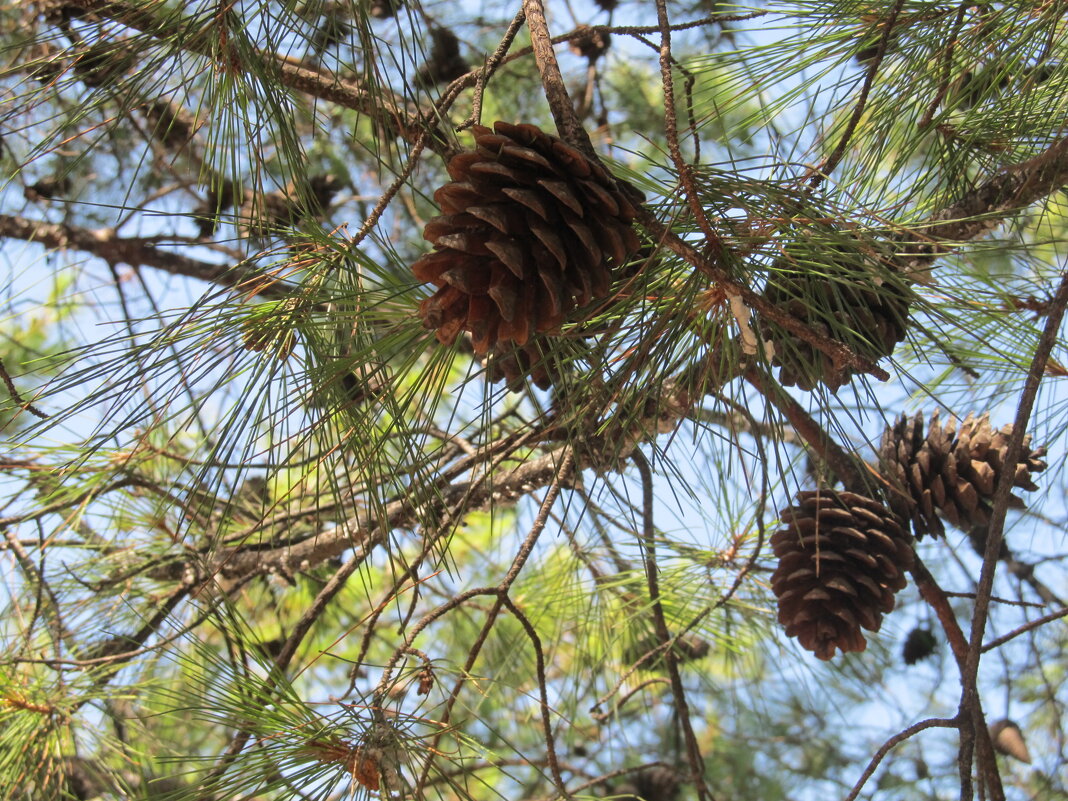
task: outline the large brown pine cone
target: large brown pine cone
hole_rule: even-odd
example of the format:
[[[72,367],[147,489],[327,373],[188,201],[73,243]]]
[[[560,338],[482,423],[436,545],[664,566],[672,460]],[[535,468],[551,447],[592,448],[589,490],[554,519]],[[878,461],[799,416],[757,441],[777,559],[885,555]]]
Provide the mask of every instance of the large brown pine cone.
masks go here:
[[[434,192],[443,214],[427,223],[423,236],[436,247],[411,266],[416,278],[440,288],[420,306],[420,315],[442,343],[451,344],[462,330],[470,332],[475,353],[483,355],[500,345],[524,347],[536,334],[555,331],[574,309],[609,294],[612,268],[625,262],[640,244],[630,224],[637,212],[604,170],[569,145],[531,125],[496,122],[493,130],[480,126],[473,127],[477,149],[454,156],[447,166],[453,181]]]
[[[888,509],[877,501],[853,493],[823,490],[799,492],[797,505],[780,512],[785,527],[772,534],[771,543],[779,563],[771,578],[772,588],[778,600],[780,623],[786,626],[786,635],[798,638],[801,645],[826,661],[839,649],[844,652],[863,651],[867,644],[860,628],[878,632],[884,615],[894,608],[896,592],[903,588],[914,558],[910,537]]]
[[[832,338],[844,344],[856,353],[875,361],[889,355],[906,334],[909,309],[909,293],[903,280],[872,255],[850,252],[846,246],[833,241],[826,244],[827,259],[813,264],[811,256],[788,255],[770,275],[763,295],[768,301],[810,327],[822,337]],[[848,367],[835,365],[829,357],[770,320],[762,319],[761,334],[775,345],[773,365],[780,367],[779,379],[782,384],[810,391],[823,382],[833,393],[850,380],[852,372]]]
[[[880,448],[882,469],[892,485],[889,495],[890,506],[902,520],[910,521],[916,536],[944,536],[944,520],[968,533],[985,529],[989,522],[994,490],[1005,464],[1004,458],[1014,427],[1010,425],[994,430],[986,414],[979,417],[969,414],[958,429],[953,419],[941,426],[937,409],[930,417],[926,432],[924,415],[918,412],[910,421],[904,416],[885,431]],[[1024,437],[1020,461],[1013,467],[1015,487],[1032,491],[1038,489],[1030,475],[1046,469],[1044,448],[1030,449],[1031,436]],[[1025,508],[1023,500],[1013,494],[1009,504],[1014,508]]]

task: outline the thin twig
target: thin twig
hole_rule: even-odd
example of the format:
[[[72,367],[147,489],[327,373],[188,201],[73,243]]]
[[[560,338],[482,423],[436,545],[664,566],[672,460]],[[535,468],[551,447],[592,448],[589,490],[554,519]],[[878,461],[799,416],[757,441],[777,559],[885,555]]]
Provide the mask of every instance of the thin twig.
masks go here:
[[[656,636],[663,647],[671,644],[671,636],[667,626],[660,598],[655,547],[655,530],[653,516],[653,497],[652,472],[648,461],[640,449],[636,448],[630,455],[641,476],[642,488],[642,541],[644,546],[646,575]],[[664,664],[670,678],[676,713],[684,735],[692,780],[697,788],[698,799],[714,799],[704,780],[704,760],[690,720],[689,708],[673,648],[667,647],[663,655]]]
[[[897,18],[906,0],[896,0],[888,18],[874,57],[869,67],[856,105],[844,131],[835,149],[827,159],[816,169],[816,173],[809,179],[809,186],[814,189],[819,187],[823,180],[831,174],[844,156],[849,142],[864,112],[868,96],[892,35]]]
[[[864,785],[873,774],[884,757],[898,744],[925,729],[937,727],[954,728],[958,727],[959,723],[957,719],[927,719],[908,727],[887,740],[873,756],[865,770],[844,801],[855,801]]]
[[[12,399],[22,408],[41,419],[49,419],[49,415],[39,410],[31,403],[22,399],[1,358],[0,360],[0,377],[5,385]]]
[[[660,28],[661,42],[658,49],[665,108],[664,128],[670,156],[678,174],[679,181],[682,186],[687,204],[698,226],[715,255],[720,255],[724,247],[719,236],[712,227],[704,210],[693,176],[690,164],[683,158],[679,144],[673,82],[670,28],[665,0],[656,0],[657,17]]]
[[[984,653],[999,647],[1003,645],[1016,637],[1038,628],[1048,623],[1063,617],[1068,616],[1068,608],[1061,609],[1029,622],[1006,634],[984,645],[980,651]]]
[[[545,668],[545,659],[540,639],[530,621],[504,592],[498,596],[504,605],[516,618],[533,644],[536,660],[536,674],[539,691],[539,698],[543,729],[543,733],[547,751],[547,762],[558,790],[564,798],[572,799],[562,775],[554,741],[547,689],[547,682]]]
[[[515,38],[527,18],[525,12],[522,8],[512,21],[495,50],[486,61],[483,67],[478,71],[472,105],[472,113],[468,120],[457,127],[458,131],[463,130],[473,124],[481,124],[481,116],[484,93],[486,84],[489,79],[496,71],[501,64]]]
[[[948,89],[951,75],[953,53],[957,42],[957,37],[963,25],[967,11],[971,7],[966,3],[962,3],[958,10],[953,30],[950,34],[944,53],[944,63],[943,76],[938,89],[918,123],[917,126],[921,131],[929,127],[937,109]]]
[[[469,650],[465,663],[460,672],[461,676],[454,685],[439,715],[442,731],[448,726],[452,711],[494,624],[504,604],[503,597],[509,590],[526,563],[550,516],[551,509],[557,498],[563,481],[571,474],[575,464],[574,448],[565,447],[554,467],[552,480],[529,532],[519,548],[507,573],[495,590],[496,600],[487,615],[479,634]],[[417,783],[417,792],[424,786],[432,766],[436,747],[442,735],[439,731],[430,745],[427,757]],[[410,633],[405,639],[405,644],[409,645],[413,637]]]

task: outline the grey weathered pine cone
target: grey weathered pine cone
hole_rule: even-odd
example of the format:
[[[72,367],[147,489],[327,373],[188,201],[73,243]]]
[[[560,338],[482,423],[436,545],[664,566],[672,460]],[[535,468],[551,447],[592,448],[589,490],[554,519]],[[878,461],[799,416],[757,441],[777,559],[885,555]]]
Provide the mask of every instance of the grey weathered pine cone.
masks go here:
[[[819,490],[799,492],[797,504],[780,512],[784,526],[772,535],[771,544],[779,562],[771,578],[772,589],[778,600],[778,621],[786,627],[787,636],[796,637],[801,645],[825,661],[833,657],[837,649],[846,652],[864,651],[867,644],[861,629],[877,632],[884,616],[895,607],[895,594],[907,584],[906,574],[914,562],[911,538],[889,509],[880,502],[854,493]]]
[[[989,522],[994,491],[1003,470],[1012,469],[1013,487],[1032,491],[1038,489],[1031,476],[1046,469],[1045,448],[1031,449],[1031,435],[1025,435],[1019,461],[1010,468],[1004,460],[1014,428],[1010,425],[994,430],[987,415],[969,414],[959,425],[952,419],[941,425],[937,409],[926,422],[922,412],[909,419],[903,415],[884,432],[879,452],[881,469],[891,485],[887,495],[890,507],[902,520],[910,522],[917,539],[926,535],[945,536],[944,521],[968,533],[984,532]],[[1010,508],[1022,509],[1026,506],[1020,497],[1011,495]]]

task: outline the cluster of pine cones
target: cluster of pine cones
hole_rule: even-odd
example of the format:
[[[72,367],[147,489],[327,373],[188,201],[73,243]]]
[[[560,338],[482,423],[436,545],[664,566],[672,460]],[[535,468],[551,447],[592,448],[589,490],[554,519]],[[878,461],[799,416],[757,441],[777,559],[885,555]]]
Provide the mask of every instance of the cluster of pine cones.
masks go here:
[[[414,277],[438,289],[420,305],[419,316],[444,345],[466,332],[476,355],[488,357],[490,378],[529,379],[544,389],[553,384],[549,338],[580,308],[607,297],[619,268],[633,258],[640,244],[630,225],[637,213],[628,196],[599,165],[569,145],[535,127],[496,122],[493,129],[474,126],[476,149],[453,156],[447,167],[452,181],[434,192],[443,213],[426,224],[423,235],[435,248],[413,264]],[[785,630],[822,659],[867,647],[862,630],[877,631],[914,563],[913,538],[944,535],[944,521],[963,529],[981,552],[999,476],[1010,470],[1015,488],[1035,490],[1031,475],[1045,470],[1044,449],[1031,449],[1029,436],[1017,464],[1005,464],[1012,426],[994,430],[986,416],[941,424],[936,415],[900,420],[886,431],[880,450],[881,470],[889,485],[886,501],[844,491],[824,490],[801,492],[796,505],[780,512],[784,526],[770,540],[779,562],[771,580]],[[817,271],[787,256],[766,284],[764,295],[772,304],[873,361],[890,354],[905,335],[910,299],[907,282],[876,255],[840,238],[826,243],[832,257]],[[772,321],[760,320],[761,337],[773,344],[781,382],[810,390],[821,383],[834,392],[850,379],[850,370],[790,336]]]
[[[906,574],[913,564],[913,537],[945,535],[944,520],[970,534],[978,550],[975,531],[984,532],[989,522],[994,491],[1000,476],[1008,470],[1015,488],[1035,490],[1031,475],[1045,470],[1044,448],[1031,449],[1028,434],[1016,464],[1008,464],[1005,457],[1014,427],[993,428],[987,416],[969,416],[958,426],[952,421],[940,425],[937,412],[926,421],[920,413],[910,420],[903,417],[886,430],[880,449],[881,469],[890,484],[887,503],[845,491],[824,490],[800,492],[797,504],[779,513],[785,526],[774,533],[770,541],[779,562],[770,582],[778,600],[779,620],[789,634],[822,659],[830,659],[837,652],[863,651],[867,645],[861,629],[878,632],[883,616],[895,607],[895,594],[906,585]],[[1023,501],[1013,495],[1013,506],[1023,507]]]

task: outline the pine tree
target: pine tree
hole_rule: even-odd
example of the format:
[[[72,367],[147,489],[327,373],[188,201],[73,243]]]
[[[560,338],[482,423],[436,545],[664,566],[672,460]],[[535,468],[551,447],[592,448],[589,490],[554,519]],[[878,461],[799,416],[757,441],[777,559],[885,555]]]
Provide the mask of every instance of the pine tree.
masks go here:
[[[434,4],[405,0],[159,4],[129,0],[42,0],[0,6],[3,317],[0,327],[4,605],[0,658],[0,797],[15,799],[471,799],[642,798],[646,801],[834,797],[1025,799],[1064,796],[1064,587],[1061,324],[1068,298],[1063,191],[1068,182],[1068,26],[1057,4],[788,3],[741,8],[701,2]]]

